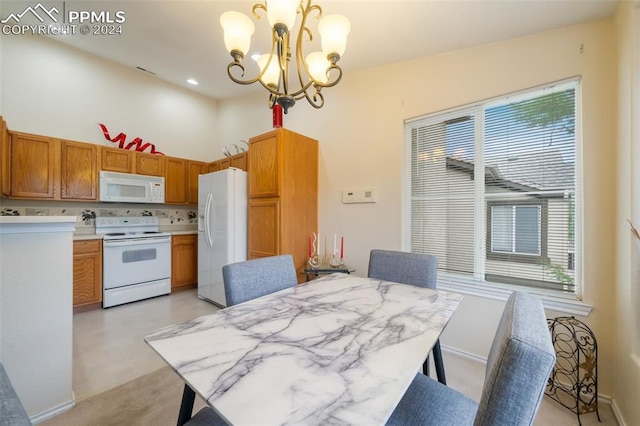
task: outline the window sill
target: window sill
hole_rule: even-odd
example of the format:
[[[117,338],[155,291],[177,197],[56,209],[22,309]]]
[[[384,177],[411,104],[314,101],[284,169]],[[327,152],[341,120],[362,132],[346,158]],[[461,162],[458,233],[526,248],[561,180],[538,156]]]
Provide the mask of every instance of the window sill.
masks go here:
[[[449,277],[438,276],[438,289],[485,298],[506,301],[510,295],[514,290],[524,290],[539,295],[543,302],[544,308],[572,315],[585,316],[589,315],[593,307],[579,300],[573,298],[554,295],[551,295],[547,292],[542,292],[535,289],[527,289],[520,287],[497,286],[484,282],[480,283],[475,281]]]

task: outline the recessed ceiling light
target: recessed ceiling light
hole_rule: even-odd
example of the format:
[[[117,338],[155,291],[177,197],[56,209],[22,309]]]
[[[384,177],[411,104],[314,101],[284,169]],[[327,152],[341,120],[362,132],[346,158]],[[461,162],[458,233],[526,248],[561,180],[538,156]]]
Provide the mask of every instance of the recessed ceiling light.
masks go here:
[[[200,83],[194,79],[191,78],[187,80],[188,83],[193,85],[197,85]]]

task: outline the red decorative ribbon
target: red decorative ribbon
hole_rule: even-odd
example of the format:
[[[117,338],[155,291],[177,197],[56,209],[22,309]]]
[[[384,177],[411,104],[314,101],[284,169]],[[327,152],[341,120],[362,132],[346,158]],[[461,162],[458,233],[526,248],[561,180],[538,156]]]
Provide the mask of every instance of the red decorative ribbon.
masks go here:
[[[104,124],[98,123],[100,126],[106,139],[111,142],[118,143],[119,148],[129,150],[134,147],[133,151],[141,152],[150,147],[150,153],[153,154],[164,155],[164,153],[157,151],[154,144],[150,143],[143,143],[141,138],[137,137],[127,144],[126,143],[126,135],[121,132],[116,137],[112,138],[110,136],[108,130]]]

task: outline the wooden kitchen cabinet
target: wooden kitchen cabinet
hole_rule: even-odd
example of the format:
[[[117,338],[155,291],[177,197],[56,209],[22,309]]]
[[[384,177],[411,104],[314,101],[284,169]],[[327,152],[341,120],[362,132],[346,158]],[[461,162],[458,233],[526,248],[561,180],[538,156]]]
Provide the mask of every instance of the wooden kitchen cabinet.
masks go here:
[[[60,147],[59,140],[52,138],[16,132],[11,132],[8,150],[9,154],[9,196],[20,198],[45,199],[59,199],[60,169],[59,155]]]
[[[188,161],[184,159],[171,157],[165,157],[165,204],[186,204],[188,201],[188,170],[187,165]]]
[[[219,165],[219,170],[223,170],[229,168],[231,164],[231,162],[230,158],[225,158],[218,161]]]
[[[209,171],[209,167],[207,163],[195,161],[188,161],[188,172],[189,178],[188,187],[189,195],[188,200],[189,204],[198,204],[198,178],[200,174],[207,174]]]
[[[188,235],[176,235],[172,236],[172,270],[171,287],[172,291],[197,287],[197,277],[198,273],[197,266],[197,234],[190,234]]]
[[[163,177],[165,172],[165,164],[163,155],[155,154],[151,154],[117,148],[112,148],[102,147],[101,152],[102,157],[100,170],[124,173],[128,173]]]
[[[230,166],[233,167],[237,168],[244,171],[247,171],[247,152],[244,152],[230,157]]]
[[[61,161],[60,165],[61,183],[61,198],[64,199],[97,201],[98,197],[98,166],[100,159],[99,145],[68,141],[63,140],[61,143]]]
[[[9,158],[8,182],[3,181],[3,193],[13,198],[24,198],[46,200],[70,200],[97,201],[98,183],[99,146],[92,144],[63,140],[35,135],[15,132],[10,135],[9,145],[4,151]]]
[[[223,158],[215,161],[208,164],[209,168],[209,173],[229,168],[230,167],[234,167],[244,171],[248,171],[248,152],[244,152],[232,156]]]
[[[248,255],[249,259],[282,254],[292,254],[296,269],[302,268],[307,263],[308,237],[313,232],[317,232],[317,217],[318,203],[317,198],[318,176],[318,141],[282,128],[250,139],[247,159],[249,195],[248,230]]]
[[[131,151],[118,148],[111,148],[101,147],[101,170],[106,171],[125,173],[134,173],[134,151]]]
[[[278,198],[270,198],[268,199],[250,199],[248,203],[250,217],[248,226],[250,258],[273,256],[281,254],[280,222],[280,203]]]
[[[102,279],[102,239],[73,241],[73,302],[74,312],[101,307],[103,286]]]
[[[134,152],[134,163],[135,165],[133,173],[138,174],[154,176],[165,176],[165,156],[157,154],[150,154],[139,152]]]

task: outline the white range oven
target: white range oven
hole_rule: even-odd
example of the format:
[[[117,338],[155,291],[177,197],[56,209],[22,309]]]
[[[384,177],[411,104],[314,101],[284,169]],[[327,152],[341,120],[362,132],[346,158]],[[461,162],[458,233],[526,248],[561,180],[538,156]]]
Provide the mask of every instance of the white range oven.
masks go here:
[[[171,287],[171,234],[158,231],[158,218],[154,216],[145,216],[141,217],[96,217],[96,233],[103,235],[103,308],[109,307],[170,293]]]

